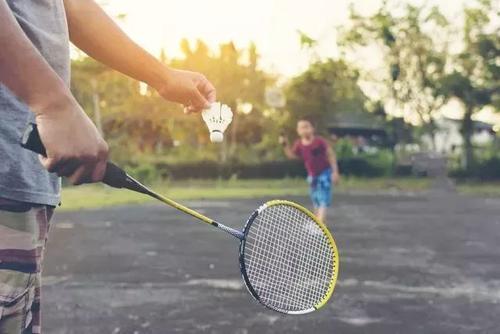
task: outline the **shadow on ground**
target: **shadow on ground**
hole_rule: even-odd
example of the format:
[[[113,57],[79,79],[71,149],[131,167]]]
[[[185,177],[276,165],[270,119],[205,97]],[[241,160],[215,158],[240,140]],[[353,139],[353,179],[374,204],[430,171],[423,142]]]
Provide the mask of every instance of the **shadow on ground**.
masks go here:
[[[241,283],[237,259],[238,241],[174,210],[160,205],[134,206],[59,214],[55,217],[46,261],[44,287],[44,331],[51,334],[158,333],[231,333],[239,334],[296,333],[427,333],[498,333],[500,306],[500,199],[476,198],[448,194],[434,195],[394,195],[373,196],[359,195],[337,195],[329,224],[340,248],[341,262],[340,281],[330,302],[323,310],[304,316],[284,316],[265,309],[252,300]],[[234,227],[241,227],[248,216],[261,202],[256,200],[204,201],[188,203],[193,207]],[[306,204],[306,198],[290,198]]]

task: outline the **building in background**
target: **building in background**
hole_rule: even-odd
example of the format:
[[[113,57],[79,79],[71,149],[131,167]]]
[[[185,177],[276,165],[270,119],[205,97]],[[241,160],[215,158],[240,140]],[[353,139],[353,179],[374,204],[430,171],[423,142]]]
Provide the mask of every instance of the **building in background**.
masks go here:
[[[347,112],[340,112],[332,113],[326,120],[328,133],[334,142],[339,138],[349,138],[354,149],[358,152],[368,151],[378,147],[383,147],[388,146],[390,139],[384,123],[380,117],[362,110],[356,111],[351,110]]]
[[[460,154],[463,146],[463,138],[461,132],[461,121],[459,120],[448,118],[442,118],[437,120],[436,119],[437,130],[435,134],[435,138],[436,152],[449,156],[452,155]],[[474,133],[471,141],[475,147],[483,147],[491,144],[494,142],[496,135],[493,125],[478,121],[473,121]],[[423,146],[429,148],[433,147],[431,137],[428,135],[424,135],[421,139]]]

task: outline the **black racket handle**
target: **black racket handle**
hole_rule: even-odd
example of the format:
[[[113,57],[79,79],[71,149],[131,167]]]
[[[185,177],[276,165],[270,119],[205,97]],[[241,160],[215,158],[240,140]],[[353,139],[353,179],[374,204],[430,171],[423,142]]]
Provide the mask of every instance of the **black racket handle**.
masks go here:
[[[103,178],[102,182],[112,187],[117,188],[129,188],[130,182],[129,177],[126,172],[115,164],[111,162],[107,162],[106,170]],[[43,156],[47,156],[46,150],[40,138],[37,128],[37,124],[30,124],[23,135],[21,142],[21,146],[26,149],[30,150]]]

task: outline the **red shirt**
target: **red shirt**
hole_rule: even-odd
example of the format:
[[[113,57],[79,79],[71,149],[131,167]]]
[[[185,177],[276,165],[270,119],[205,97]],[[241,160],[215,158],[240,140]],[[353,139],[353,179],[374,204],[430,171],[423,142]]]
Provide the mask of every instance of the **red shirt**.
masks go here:
[[[330,163],[328,159],[328,143],[322,137],[316,136],[313,140],[309,145],[304,145],[299,138],[294,144],[292,150],[295,155],[303,160],[306,168],[309,175],[314,177],[320,174],[326,169],[331,167]]]

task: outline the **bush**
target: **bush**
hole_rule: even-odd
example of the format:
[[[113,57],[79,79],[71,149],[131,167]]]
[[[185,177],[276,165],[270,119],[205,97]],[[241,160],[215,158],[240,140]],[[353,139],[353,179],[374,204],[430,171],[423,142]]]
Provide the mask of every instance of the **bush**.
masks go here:
[[[166,171],[166,174],[176,179],[186,179],[190,178],[199,179],[207,179],[222,178],[227,179],[233,177],[245,179],[260,178],[267,178],[271,179],[289,177],[301,177],[305,176],[305,171],[302,163],[298,161],[280,161],[264,162],[256,164],[229,163],[223,164],[212,161],[200,161],[200,162],[169,164],[161,163],[157,165],[157,170],[161,170]]]
[[[393,156],[391,152],[387,150],[381,150],[374,153],[362,153],[352,157],[340,159],[338,163],[341,173],[345,175],[361,176],[366,177],[374,177],[391,175],[393,167]]]
[[[138,180],[143,183],[150,184],[156,181],[168,179],[168,173],[164,170],[158,168],[154,165],[149,163],[139,165],[135,166],[128,166],[125,168],[128,173]]]
[[[407,177],[412,176],[414,175],[413,171],[413,167],[410,165],[397,165],[394,170],[393,173],[394,176],[401,177]]]
[[[478,164],[474,170],[470,172],[468,172],[462,169],[456,169],[451,171],[450,174],[451,177],[460,178],[475,178],[481,180],[500,180],[500,157],[494,157],[487,160],[478,163]]]
[[[178,180],[183,179],[215,179],[219,178],[226,179],[232,178],[247,179],[271,179],[305,177],[306,172],[302,161],[294,160],[283,160],[279,161],[271,161],[256,163],[246,163],[236,162],[220,163],[213,161],[202,161],[196,162],[174,163],[159,162],[155,163],[149,162],[142,165],[133,165],[128,167],[127,171],[142,182],[149,183],[170,178]],[[390,175],[392,168],[392,160],[384,151],[364,157],[359,156],[340,160],[339,165],[342,174],[352,176],[374,177]]]
[[[338,161],[341,174],[348,176],[353,176],[374,177],[387,175],[389,170],[383,166],[377,164],[373,162],[368,159],[362,158],[352,158]]]
[[[493,158],[488,160],[481,164],[480,165],[478,169],[478,174],[479,178],[484,179],[500,179],[500,159],[499,157],[495,157]]]

